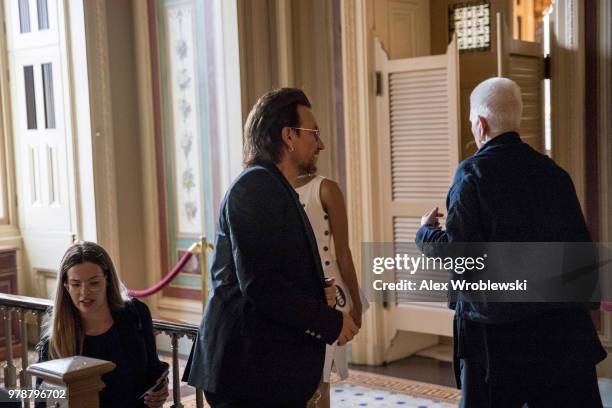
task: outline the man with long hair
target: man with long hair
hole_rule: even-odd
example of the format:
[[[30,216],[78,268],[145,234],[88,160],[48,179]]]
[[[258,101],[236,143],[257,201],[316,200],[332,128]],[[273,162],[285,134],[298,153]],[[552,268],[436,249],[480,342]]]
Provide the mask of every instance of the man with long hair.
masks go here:
[[[310,102],[301,90],[285,88],[268,92],[259,99],[249,114],[244,131],[244,161],[246,168],[229,188],[221,205],[212,274],[211,296],[185,371],[188,384],[204,390],[206,398],[212,407],[304,407],[317,388],[324,364],[325,344],[345,344],[359,331],[349,313],[337,311],[327,303],[335,297],[335,288],[326,289],[316,241],[306,215],[291,184],[298,176],[315,171],[318,153],[325,147],[315,135],[318,130]]]

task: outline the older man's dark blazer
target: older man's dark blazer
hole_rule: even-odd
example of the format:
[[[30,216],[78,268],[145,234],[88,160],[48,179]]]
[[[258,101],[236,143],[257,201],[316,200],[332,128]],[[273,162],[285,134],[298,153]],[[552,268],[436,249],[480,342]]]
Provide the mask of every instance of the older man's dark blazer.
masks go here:
[[[591,396],[598,398],[594,366],[606,357],[588,312],[592,304],[538,302],[528,303],[473,302],[458,296],[456,304],[449,304],[456,310],[454,331],[455,347],[454,353],[456,378],[459,386],[464,382],[463,406],[498,406],[473,402],[472,398],[491,399],[488,386],[502,385],[507,387],[509,394],[501,394],[508,398],[510,394],[525,396],[522,387],[531,387],[543,396],[544,389],[553,390],[564,389],[570,375],[576,373],[581,385],[594,386]],[[508,132],[489,141],[472,156],[459,165],[447,198],[447,218],[445,232],[431,225],[424,225],[417,231],[416,242],[420,246],[428,242],[590,242],[591,238],[571,179],[568,174],[549,158],[541,154],[522,141],[516,132]],[[461,371],[459,360],[467,364]],[[572,393],[577,389],[576,384],[571,384]],[[551,402],[549,406],[563,406]]]
[[[331,344],[338,338],[342,325],[342,314],[325,304],[324,278],[314,235],[297,195],[274,163],[265,162],[246,169],[234,182],[227,192],[221,205],[212,274],[211,294],[188,364],[185,375],[189,384],[213,393],[249,400],[291,404],[305,402],[314,393],[321,378],[325,351],[325,343]]]

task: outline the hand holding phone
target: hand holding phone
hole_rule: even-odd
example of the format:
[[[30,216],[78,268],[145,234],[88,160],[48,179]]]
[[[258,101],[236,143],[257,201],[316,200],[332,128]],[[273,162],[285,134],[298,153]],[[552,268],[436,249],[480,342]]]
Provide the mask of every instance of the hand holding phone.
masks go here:
[[[162,388],[167,384],[167,379],[169,372],[167,368],[162,374],[160,377],[153,386],[146,390],[139,398],[140,399],[144,398],[146,395],[152,392],[158,391]]]

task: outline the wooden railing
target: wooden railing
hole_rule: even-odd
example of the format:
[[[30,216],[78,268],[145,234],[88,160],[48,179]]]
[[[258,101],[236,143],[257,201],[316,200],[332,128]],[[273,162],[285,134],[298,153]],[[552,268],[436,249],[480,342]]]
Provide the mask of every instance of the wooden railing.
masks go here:
[[[35,338],[40,338],[40,329],[43,316],[52,304],[51,300],[0,293],[0,315],[3,319],[5,334],[5,339],[0,346],[5,348],[4,380],[4,387],[8,389],[15,389],[19,383],[19,389],[32,389],[32,377],[27,369],[30,364],[28,357],[28,328],[33,325],[37,332]],[[195,340],[199,327],[191,324],[179,323],[153,319],[153,327],[157,335],[166,335],[170,337],[172,360],[172,381],[173,407],[179,408],[183,407],[180,390],[181,380],[181,375],[179,367],[179,357],[178,342],[183,336],[191,340]],[[197,408],[204,407],[203,390],[195,389],[196,404]],[[18,346],[21,360],[21,368],[18,373],[14,362],[14,357],[13,349]],[[16,317],[19,322],[19,331],[18,336],[13,336],[13,322]],[[30,370],[40,377],[44,377],[45,370],[35,370]],[[7,341],[16,337],[20,339],[19,345],[14,345],[15,341]],[[53,375],[57,382],[61,375],[56,372]]]

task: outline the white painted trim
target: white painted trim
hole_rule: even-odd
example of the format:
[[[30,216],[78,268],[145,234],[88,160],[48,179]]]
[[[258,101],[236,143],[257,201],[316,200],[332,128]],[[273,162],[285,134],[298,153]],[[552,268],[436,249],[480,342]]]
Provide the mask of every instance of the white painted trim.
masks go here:
[[[375,218],[380,192],[375,190],[380,184],[376,182],[378,173],[376,164],[377,148],[374,142],[375,136],[374,53],[374,39],[372,27],[373,12],[368,19],[367,0],[343,0],[341,6],[344,109],[345,133],[346,140],[347,210],[349,229],[349,242],[352,249],[356,270],[361,272],[361,242],[380,240],[382,236],[381,223]],[[384,362],[384,352],[391,339],[384,339],[383,305],[373,302],[365,317],[361,332],[352,345],[352,361],[356,363],[379,364]]]
[[[388,60],[388,68],[389,72],[393,72],[405,70],[418,70],[423,69],[446,68],[448,61],[448,57],[445,53],[440,55],[416,57],[407,59]]]
[[[93,157],[94,189],[96,193],[97,237],[97,242],[105,247],[113,259],[116,265],[120,265],[117,191],[114,152],[113,119],[112,114],[108,46],[106,0],[89,0],[84,2],[84,14],[88,69],[91,76],[89,83],[89,93],[96,96],[90,99],[91,126],[94,136],[92,142]]]
[[[222,36],[221,42],[217,42],[215,49],[216,56],[215,60],[220,64],[216,70],[223,75],[217,75],[218,81],[219,125],[220,134],[227,137],[219,138],[220,150],[226,159],[221,161],[224,165],[222,169],[221,191],[225,191],[242,170],[242,149],[243,145],[242,128],[242,106],[238,18],[237,0],[219,0],[215,12],[219,19],[220,26],[215,28]]]
[[[9,41],[11,45],[9,58],[12,65],[11,75],[17,75],[11,84],[11,92],[6,97],[14,98],[11,111],[6,114],[13,118],[10,134],[15,145],[14,152],[16,156],[22,156],[25,140],[17,126],[23,111],[16,105],[22,88],[18,86],[19,73],[15,68],[17,61],[29,60],[36,63],[48,61],[53,64],[55,96],[56,127],[52,129],[38,129],[41,138],[35,141],[43,143],[42,138],[49,137],[54,140],[42,148],[49,152],[50,144],[57,160],[49,159],[48,165],[52,171],[43,175],[49,177],[47,186],[40,185],[38,192],[47,195],[43,200],[47,213],[36,219],[27,200],[24,186],[25,175],[21,172],[25,164],[16,158],[11,164],[11,169],[21,180],[15,185],[19,191],[13,194],[20,199],[19,215],[15,210],[15,225],[19,224],[21,231],[13,230],[8,233],[21,233],[21,237],[13,237],[12,240],[20,243],[23,249],[20,253],[18,260],[21,264],[19,278],[20,293],[36,295],[34,281],[34,268],[56,269],[60,258],[69,244],[78,223],[76,198],[75,173],[74,136],[72,102],[70,55],[70,27],[67,10],[64,0],[49,2],[49,30],[34,30],[27,34],[16,34],[13,20],[7,22]],[[42,109],[37,109],[37,117],[41,124],[45,114]],[[11,13],[15,12],[10,3],[5,2],[6,10]],[[39,83],[36,87],[37,98],[41,96],[41,87]],[[7,54],[8,49],[3,49],[3,59]],[[37,169],[41,177],[44,170]],[[36,9],[31,7],[34,2],[30,2],[31,11]]]
[[[89,74],[86,53],[85,22],[84,18],[83,1],[76,0],[66,2],[67,40],[66,52],[68,64],[68,76],[66,80],[70,94],[70,109],[72,141],[74,145],[72,149],[75,172],[74,181],[71,185],[75,186],[74,192],[76,209],[75,214],[75,232],[78,239],[82,240],[97,241],[97,236],[94,179],[92,136],[89,87],[80,85],[89,83]]]
[[[29,0],[30,29],[30,33],[21,33],[17,36],[13,36],[12,33],[17,32],[16,28],[20,23],[19,8],[16,1],[11,1],[15,5],[8,4],[4,4],[10,11],[10,16],[6,19],[8,38],[8,46],[13,51],[35,47],[46,46],[57,44],[59,39],[59,29],[63,23],[61,13],[64,7],[63,0],[47,1],[49,24],[49,28],[45,30],[40,30],[33,24],[37,19],[37,4],[36,0]],[[1,3],[10,3],[6,0]],[[58,17],[58,21],[54,20]]]
[[[76,169],[79,162],[76,153],[78,146],[76,127],[75,97],[79,90],[73,76],[75,66],[71,66],[73,53],[71,48],[72,40],[71,35],[73,31],[70,25],[68,6],[69,1],[58,0],[57,5],[59,49],[62,83],[65,84],[62,88],[65,109],[63,109],[64,113],[65,127],[64,127],[66,143],[66,159],[68,163],[67,181],[68,193],[68,205],[70,224],[70,232],[74,237],[79,227],[79,205],[77,195],[80,189],[76,184],[79,176],[78,175]],[[87,70],[87,65],[85,64],[77,68],[76,72],[80,74],[82,70]],[[88,199],[94,199],[93,194]]]
[[[444,69],[447,79],[448,108],[449,140],[448,182],[450,183],[459,161],[460,153],[460,130],[459,59],[456,36],[453,36],[445,54],[433,56],[389,60],[380,42],[376,40],[376,68],[381,74],[382,93],[377,98],[378,147],[380,152],[378,160],[381,177],[382,193],[381,197],[384,215],[382,222],[384,229],[383,242],[390,242],[394,241],[394,229],[393,220],[394,216],[419,216],[435,205],[444,207],[444,202],[411,199],[403,201],[393,199],[391,177],[391,133],[389,117],[390,102],[389,98],[390,90],[388,74],[395,72],[416,72],[427,70]],[[402,340],[408,343],[412,342],[430,345],[438,343],[436,335],[452,336],[452,320],[454,312],[448,309],[446,303],[432,303],[416,302],[397,304],[392,301],[384,312],[384,322],[386,339],[391,341],[385,353],[386,361],[404,357],[416,351],[413,344],[402,344]],[[430,336],[418,336],[414,333],[426,334]]]

